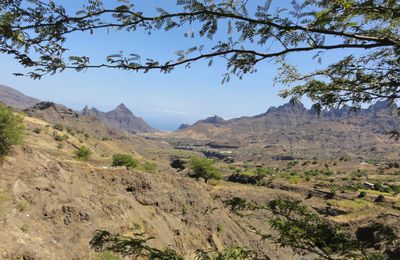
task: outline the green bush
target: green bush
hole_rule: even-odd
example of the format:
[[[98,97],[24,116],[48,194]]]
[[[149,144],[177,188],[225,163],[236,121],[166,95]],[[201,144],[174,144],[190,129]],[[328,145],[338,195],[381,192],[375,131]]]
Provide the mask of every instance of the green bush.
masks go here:
[[[33,131],[34,133],[39,134],[41,133],[42,129],[40,128],[35,128]]]
[[[126,154],[114,154],[113,157],[112,166],[116,167],[117,166],[125,166],[129,168],[134,168],[138,166],[139,162],[131,157],[133,156]]]
[[[58,134],[54,136],[54,140],[58,142],[60,142],[64,141],[64,137],[60,135],[58,135]]]
[[[189,165],[190,169],[192,170],[192,174],[190,176],[198,179],[199,178],[203,178],[207,184],[208,179],[221,179],[222,177],[218,169],[214,167],[214,162],[213,160],[201,157],[194,157],[190,160]]]
[[[63,131],[64,130],[64,126],[60,124],[58,124],[58,123],[54,125],[53,128],[59,131]]]
[[[365,198],[367,194],[365,191],[361,191],[359,195],[358,194],[358,198]]]
[[[23,142],[24,132],[25,128],[23,122],[23,117],[19,114],[15,113],[12,109],[6,107],[0,104],[0,157],[8,154],[10,150],[12,145],[20,144]]]
[[[74,152],[76,158],[77,158],[81,160],[86,160],[84,161],[88,160],[92,152],[91,153],[90,149],[84,146],[81,146],[79,149]]]

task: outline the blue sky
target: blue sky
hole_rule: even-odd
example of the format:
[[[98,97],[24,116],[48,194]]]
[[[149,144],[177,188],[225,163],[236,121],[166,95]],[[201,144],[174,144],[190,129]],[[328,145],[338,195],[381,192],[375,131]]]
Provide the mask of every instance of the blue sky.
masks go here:
[[[272,86],[277,66],[272,62],[265,62],[258,66],[258,73],[245,76],[243,80],[233,79],[227,84],[221,85],[222,75],[225,71],[225,64],[220,60],[216,61],[211,68],[207,66],[208,61],[193,64],[190,69],[178,68],[170,74],[162,74],[157,71],[153,71],[146,74],[107,69],[91,70],[81,73],[70,71],[36,80],[22,77],[15,77],[11,73],[25,71],[12,58],[5,55],[0,55],[0,84],[8,85],[31,96],[60,103],[77,110],[81,110],[86,105],[105,111],[111,110],[122,102],[138,116],[142,117],[154,127],[164,130],[174,130],[182,123],[192,123],[198,120],[209,116],[218,115],[226,119],[235,117],[255,115],[265,112],[270,106],[277,106],[287,101],[277,96],[281,88]],[[162,60],[174,58],[174,51],[203,43],[205,39],[185,39],[182,35],[182,31],[176,32],[157,32],[149,36],[142,32],[131,33],[115,32],[108,32],[104,30],[93,34],[74,34],[67,43],[68,47],[76,54],[92,56],[99,61],[108,54],[114,53],[122,50],[139,53],[144,57],[153,57]],[[139,8],[151,14],[157,5],[169,10],[175,8],[176,1],[144,0],[134,2]],[[310,58],[309,54],[295,54],[290,59],[304,70],[311,70],[320,66]],[[68,3],[67,7],[73,9],[78,1],[60,1],[62,3]],[[324,57],[326,62],[335,60],[335,56],[329,55]],[[291,1],[277,1],[283,4],[287,4]],[[224,37],[224,31],[218,35]],[[104,3],[115,2],[109,0]]]

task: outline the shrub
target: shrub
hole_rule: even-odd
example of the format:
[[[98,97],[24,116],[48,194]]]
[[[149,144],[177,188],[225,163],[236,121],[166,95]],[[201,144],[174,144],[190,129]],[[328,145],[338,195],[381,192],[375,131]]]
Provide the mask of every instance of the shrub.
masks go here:
[[[81,146],[79,149],[74,152],[76,158],[77,158],[81,160],[88,160],[92,152],[91,153],[90,149],[84,146]]]
[[[380,195],[376,197],[375,202],[385,202],[385,197],[382,195]]]
[[[208,179],[221,179],[222,177],[218,169],[214,167],[214,161],[210,159],[199,157],[194,157],[189,161],[189,166],[193,173],[189,176],[199,179],[197,178],[203,178],[207,184]]]
[[[59,136],[58,134],[54,136],[54,140],[60,142],[64,141],[64,137],[60,135]]]
[[[138,161],[132,158],[132,156],[127,154],[114,154],[113,157],[112,166],[125,166],[129,168],[134,168],[138,166]]]
[[[34,133],[39,134],[41,133],[42,129],[40,128],[35,128],[33,131]]]
[[[363,198],[367,196],[365,195],[367,195],[365,191],[361,191],[359,195],[358,196],[359,198]]]
[[[20,144],[23,142],[24,132],[25,128],[23,122],[23,117],[15,112],[11,109],[4,106],[0,104],[0,157],[8,154],[10,150],[12,145]]]
[[[75,135],[74,130],[73,128],[69,127],[68,128],[67,126],[66,131],[73,136]]]
[[[59,131],[63,131],[64,129],[63,125],[62,125],[58,123],[54,125],[53,128]]]

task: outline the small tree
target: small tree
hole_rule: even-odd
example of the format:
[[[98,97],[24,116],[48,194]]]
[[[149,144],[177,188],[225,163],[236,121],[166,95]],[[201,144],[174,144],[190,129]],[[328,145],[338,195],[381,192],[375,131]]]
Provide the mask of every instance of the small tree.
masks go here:
[[[112,166],[116,167],[117,166],[125,166],[129,168],[134,168],[138,166],[139,162],[131,157],[133,156],[126,154],[114,154],[113,157]]]
[[[199,157],[194,157],[190,160],[189,165],[190,169],[192,170],[192,174],[190,176],[198,179],[199,178],[203,178],[207,184],[209,179],[221,179],[222,177],[219,171],[214,165],[214,161],[210,159]]]
[[[118,234],[111,234],[110,232],[102,230],[97,230],[94,237],[89,243],[90,247],[97,252],[112,252],[120,254],[124,256],[131,256],[135,259],[139,258],[148,259],[179,260],[185,259],[175,251],[169,248],[162,250],[150,246],[146,243],[156,237],[149,236],[145,233],[136,233],[131,236],[125,236]]]
[[[6,107],[0,104],[0,157],[8,154],[10,150],[12,145],[20,144],[23,142],[24,132],[25,128],[23,122],[23,117],[19,114],[15,113],[12,109]]]
[[[309,253],[317,255],[319,259],[325,259],[329,260],[338,259],[398,259],[397,254],[399,247],[399,239],[392,228],[386,225],[379,223],[374,223],[363,227],[359,227],[353,236],[346,226],[333,223],[319,216],[299,201],[287,198],[278,198],[273,200],[266,204],[256,204],[237,197],[224,201],[225,206],[229,208],[232,212],[241,217],[249,217],[251,214],[244,215],[240,212],[245,211],[267,210],[270,214],[267,221],[272,229],[277,232],[273,235],[269,234],[264,234],[255,227],[251,227],[253,231],[260,235],[263,239],[267,239],[272,241],[280,247],[289,247],[295,252],[299,254]]]
[[[81,160],[87,161],[89,158],[92,152],[91,153],[90,149],[84,146],[81,146],[79,149],[74,152],[76,158],[80,159]]]

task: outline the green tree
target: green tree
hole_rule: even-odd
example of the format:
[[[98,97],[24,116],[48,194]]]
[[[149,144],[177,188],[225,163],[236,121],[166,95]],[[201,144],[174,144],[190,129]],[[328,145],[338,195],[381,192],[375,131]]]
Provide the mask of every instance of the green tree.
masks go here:
[[[134,168],[138,166],[139,164],[139,162],[137,160],[133,159],[131,155],[125,154],[115,154],[114,156],[113,154],[112,166],[116,167],[117,166],[125,166],[129,168]]]
[[[296,98],[306,95],[312,99],[317,110],[324,107],[349,103],[357,108],[362,103],[387,98],[393,102],[399,98],[400,76],[400,2],[395,0],[294,0],[289,7],[279,7],[282,1],[264,0],[255,4],[245,0],[234,1],[226,0],[184,1],[179,10],[173,12],[157,7],[157,15],[149,16],[129,1],[104,2],[99,0],[88,1],[81,9],[74,13],[52,0],[0,0],[0,52],[11,55],[25,67],[31,68],[30,77],[35,78],[69,69],[80,71],[91,68],[112,68],[145,72],[155,69],[168,73],[178,66],[190,67],[192,63],[201,60],[208,60],[211,66],[216,58],[226,62],[227,70],[223,77],[223,82],[228,81],[233,74],[241,78],[246,74],[256,72],[258,63],[274,60],[281,64],[276,83],[287,85],[287,89],[281,93],[283,97],[291,96]],[[93,57],[76,55],[63,46],[72,34],[97,31],[105,28],[112,30],[122,30],[132,33],[136,31],[150,33],[160,30],[185,30],[184,36],[191,38],[199,37],[200,45],[176,52],[177,57],[162,61],[149,57],[142,57],[136,53],[119,52],[106,56],[103,63],[94,63]],[[292,65],[287,63],[287,58],[290,54],[306,52],[318,62],[329,52],[340,57],[343,49],[357,50],[357,55],[350,55],[310,73],[302,74]],[[226,38],[216,37],[219,30],[227,31]],[[196,32],[191,28],[200,28]],[[82,37],[90,37],[88,33]]]
[[[334,259],[334,255],[339,256],[353,257],[357,242],[342,230],[339,226],[335,226],[319,218],[316,214],[312,212],[304,205],[297,201],[286,199],[277,199],[270,202],[268,206],[271,211],[273,216],[269,221],[272,228],[277,231],[279,235],[277,238],[270,236],[276,243],[283,247],[288,246],[292,248],[296,252],[300,253],[305,251],[314,253],[325,259]]]
[[[78,148],[74,153],[76,158],[82,160],[86,161],[89,160],[90,157],[92,153],[90,149],[84,146],[82,146]]]
[[[214,165],[214,161],[211,159],[200,157],[192,157],[189,163],[189,166],[192,172],[193,173],[189,176],[199,179],[197,178],[203,178],[207,184],[209,179],[221,179],[222,177],[219,171]]]
[[[276,231],[276,235],[264,234],[256,228],[252,229],[264,239],[271,240],[281,247],[288,247],[300,254],[307,253],[317,254],[319,258],[328,260],[337,259],[393,259],[388,257],[395,254],[398,249],[399,238],[395,233],[392,228],[380,223],[373,223],[365,227],[359,227],[354,235],[346,228],[328,221],[320,217],[299,201],[287,198],[283,198],[273,199],[265,205],[257,205],[240,198],[235,197],[231,199],[223,202],[233,212],[242,217],[241,211],[267,210],[271,215],[267,220],[271,228]]]
[[[6,107],[0,103],[0,158],[6,155],[9,153],[12,146],[13,145],[21,144],[23,141],[25,128],[23,122],[23,118],[20,114],[16,113],[10,108]]]

